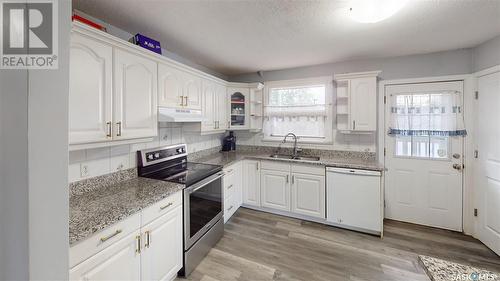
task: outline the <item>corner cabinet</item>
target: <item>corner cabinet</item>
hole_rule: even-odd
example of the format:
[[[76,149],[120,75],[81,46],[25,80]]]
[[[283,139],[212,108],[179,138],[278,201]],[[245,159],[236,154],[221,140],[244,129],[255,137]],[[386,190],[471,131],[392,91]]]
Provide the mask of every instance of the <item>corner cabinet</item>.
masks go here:
[[[227,94],[229,102],[229,130],[243,130],[258,131],[262,130],[263,114],[263,89],[264,85],[260,83],[229,83],[229,86],[227,90]]]
[[[337,129],[344,133],[369,132],[375,132],[377,124],[377,77],[380,71],[371,71],[373,72],[352,73],[335,75],[337,99]]]

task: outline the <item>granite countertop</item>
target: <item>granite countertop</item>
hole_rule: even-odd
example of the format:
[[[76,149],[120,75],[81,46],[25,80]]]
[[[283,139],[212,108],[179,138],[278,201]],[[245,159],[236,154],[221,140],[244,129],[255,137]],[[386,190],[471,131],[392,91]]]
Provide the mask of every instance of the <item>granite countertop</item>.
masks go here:
[[[247,159],[265,160],[307,164],[320,165],[330,167],[348,168],[355,169],[360,169],[378,171],[383,171],[384,167],[375,160],[355,157],[349,157],[349,153],[344,157],[325,155],[324,156],[320,155],[320,161],[315,161],[299,160],[275,158],[270,157],[271,153],[254,151],[233,151],[229,152],[217,152],[198,158],[189,161],[210,164],[221,165],[225,167],[230,165],[240,160]]]
[[[69,240],[70,246],[82,240],[97,232],[122,220],[184,188],[184,185],[168,182],[145,178],[137,177],[116,182],[110,184],[111,180],[97,177],[97,179],[92,179],[92,183],[80,184],[78,192],[70,192],[69,209]],[[88,186],[93,184],[102,186],[92,188]],[[99,183],[106,181],[106,183]]]

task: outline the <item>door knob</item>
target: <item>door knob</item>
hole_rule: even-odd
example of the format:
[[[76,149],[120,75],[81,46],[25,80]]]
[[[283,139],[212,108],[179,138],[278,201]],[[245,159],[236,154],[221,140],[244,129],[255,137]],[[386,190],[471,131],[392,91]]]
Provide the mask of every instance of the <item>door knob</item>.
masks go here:
[[[461,170],[462,169],[462,165],[460,164],[453,164],[453,168],[457,170]]]
[[[456,153],[451,156],[455,159],[460,159],[461,155],[457,153]]]

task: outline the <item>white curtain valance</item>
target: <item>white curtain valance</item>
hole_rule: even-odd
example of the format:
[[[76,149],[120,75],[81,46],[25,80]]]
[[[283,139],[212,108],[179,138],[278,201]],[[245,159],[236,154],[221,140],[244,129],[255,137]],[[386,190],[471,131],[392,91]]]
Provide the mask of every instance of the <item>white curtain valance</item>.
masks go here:
[[[265,117],[306,117],[310,116],[312,117],[323,116],[327,116],[327,104],[318,104],[316,105],[305,105],[283,106],[275,106],[269,105],[265,106]]]
[[[424,136],[465,136],[467,133],[464,127],[463,112],[460,92],[452,91],[444,92],[420,93],[417,94],[410,93],[391,95],[390,100],[390,118],[389,135]]]

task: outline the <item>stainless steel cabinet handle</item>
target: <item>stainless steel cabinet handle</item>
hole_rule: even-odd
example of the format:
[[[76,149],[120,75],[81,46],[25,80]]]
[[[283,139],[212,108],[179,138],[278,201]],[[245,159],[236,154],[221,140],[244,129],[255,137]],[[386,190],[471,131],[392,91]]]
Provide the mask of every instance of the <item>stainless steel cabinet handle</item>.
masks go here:
[[[231,169],[227,171],[228,174],[234,171],[232,170],[234,169]]]
[[[294,183],[295,179],[294,181],[295,176],[293,174],[292,176],[292,184],[294,184]]]
[[[228,190],[232,188],[233,186],[233,184],[229,185],[227,188]]]
[[[163,210],[173,205],[173,203],[171,202],[167,204],[168,205],[162,206],[160,208],[160,210]]]
[[[138,235],[136,237],[136,253],[140,254],[141,252],[141,237],[142,236]]]
[[[107,129],[107,135],[105,136],[109,137],[112,137],[112,122],[108,122],[106,123]]]
[[[286,175],[286,183],[289,183],[289,175]]]
[[[355,119],[353,122],[353,130],[355,130],[356,126]]]
[[[462,165],[460,164],[453,164],[452,168],[453,167],[455,169],[460,171],[462,169]]]
[[[256,167],[257,172],[259,169],[259,162],[257,162]]]
[[[188,96],[184,96],[185,100],[185,104],[183,105],[188,106]]]
[[[121,122],[117,122],[118,129],[117,134],[117,136],[121,136],[122,134],[122,122],[120,121]]]
[[[147,231],[145,232],[146,238],[145,248],[149,248],[150,246],[150,231]]]
[[[233,208],[233,205],[232,205],[226,210],[229,211]]]
[[[123,230],[119,229],[117,230],[113,233],[108,236],[100,238],[100,241],[103,242],[104,242],[121,233],[122,231]]]
[[[184,97],[183,96],[179,96],[181,100],[180,105],[180,106],[184,106]]]

